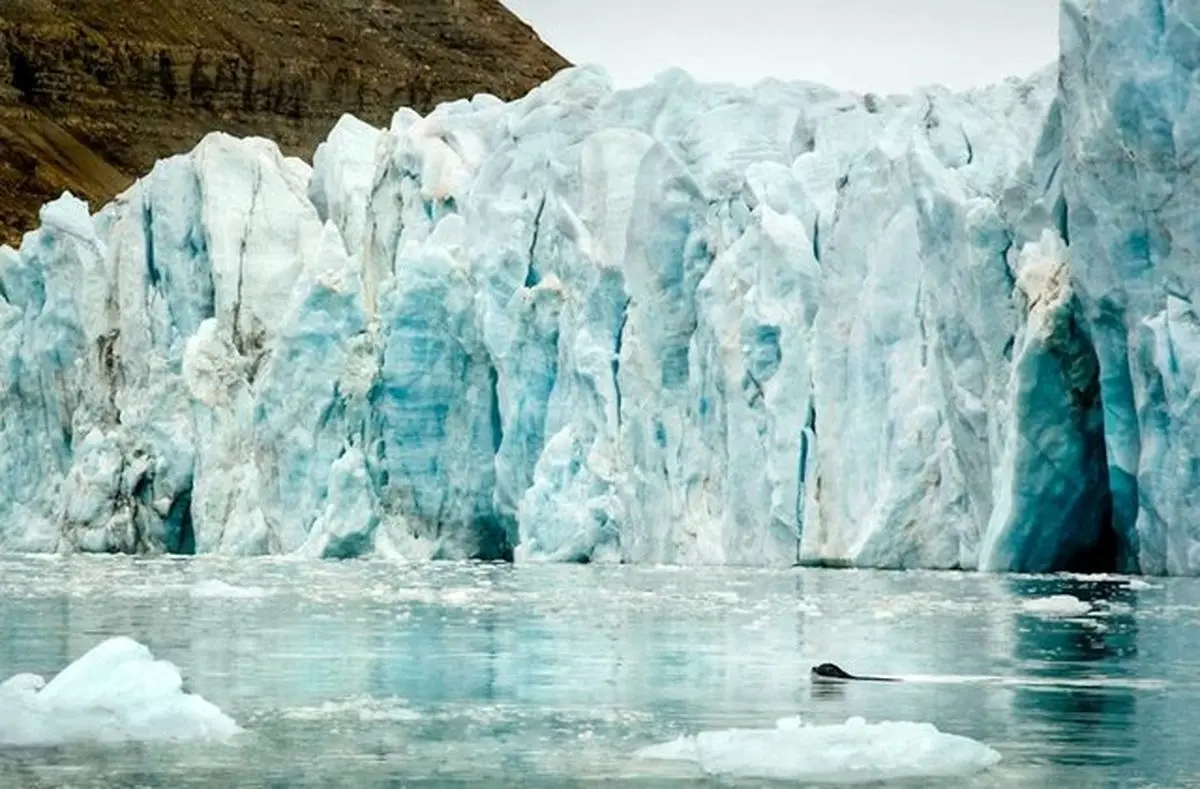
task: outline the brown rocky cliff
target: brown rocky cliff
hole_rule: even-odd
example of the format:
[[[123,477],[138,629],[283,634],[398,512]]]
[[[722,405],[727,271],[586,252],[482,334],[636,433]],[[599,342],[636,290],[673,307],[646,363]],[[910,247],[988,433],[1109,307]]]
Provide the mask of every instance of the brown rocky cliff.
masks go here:
[[[209,130],[268,137],[278,142],[286,154],[308,157],[344,111],[381,126],[403,105],[426,112],[438,102],[488,92],[506,99],[517,98],[568,64],[496,0],[0,0],[0,240],[16,244],[22,233],[35,227],[38,207],[67,188],[97,208],[164,157],[191,149]]]

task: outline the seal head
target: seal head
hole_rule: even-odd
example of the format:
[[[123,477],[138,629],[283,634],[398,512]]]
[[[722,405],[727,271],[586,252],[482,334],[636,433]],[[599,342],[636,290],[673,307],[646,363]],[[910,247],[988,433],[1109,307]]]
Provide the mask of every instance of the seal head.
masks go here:
[[[824,663],[810,669],[814,679],[827,680],[852,680],[856,678],[845,671],[835,664],[831,663]]]
[[[852,675],[835,664],[829,663],[824,663],[810,669],[814,681],[823,682],[852,681],[865,682],[900,682],[899,678],[889,677]]]

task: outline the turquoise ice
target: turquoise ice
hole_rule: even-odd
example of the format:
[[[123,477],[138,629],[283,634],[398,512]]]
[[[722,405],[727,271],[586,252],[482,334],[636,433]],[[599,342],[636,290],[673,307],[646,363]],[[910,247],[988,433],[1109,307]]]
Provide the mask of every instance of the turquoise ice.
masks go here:
[[[1200,573],[1199,424],[1192,394],[1200,337],[1191,295],[1198,223],[1191,153],[1200,137],[1194,50],[1200,24],[1183,6],[1116,0],[1064,0],[1061,66],[970,93],[933,88],[905,96],[856,95],[806,83],[764,82],[752,88],[700,84],[676,70],[639,89],[616,91],[598,68],[571,68],[511,104],[486,95],[443,105],[426,117],[401,109],[386,130],[345,116],[309,165],[282,156],[272,142],[211,134],[192,152],[166,160],[97,215],[69,194],[42,209],[42,227],[0,257],[0,545],[11,550],[147,551],[620,562],[787,565],[798,562],[1019,571],[1105,570]]]

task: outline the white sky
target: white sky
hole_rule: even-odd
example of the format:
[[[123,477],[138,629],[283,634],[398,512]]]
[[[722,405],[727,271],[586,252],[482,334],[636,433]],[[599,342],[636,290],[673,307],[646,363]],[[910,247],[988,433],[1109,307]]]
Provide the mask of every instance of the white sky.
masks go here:
[[[885,93],[907,92],[920,85],[939,83],[957,89],[998,81],[1009,75],[1026,76],[1057,59],[1058,0],[502,0],[569,61],[604,65],[620,88],[643,84],[668,66],[680,66],[701,80],[749,83],[766,76],[818,81],[837,88]]]

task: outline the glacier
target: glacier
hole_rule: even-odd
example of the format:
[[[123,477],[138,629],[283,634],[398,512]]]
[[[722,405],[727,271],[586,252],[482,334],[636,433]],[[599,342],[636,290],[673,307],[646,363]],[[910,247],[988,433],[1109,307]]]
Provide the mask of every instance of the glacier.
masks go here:
[[[167,159],[96,214],[69,193],[42,208],[41,227],[0,257],[0,548],[12,551],[293,554],[313,557],[780,565],[1200,574],[1200,424],[1193,394],[1200,343],[1189,264],[1200,236],[1190,153],[1200,141],[1199,15],[1184,5],[1114,0],[1062,0],[1061,61],[1027,78],[960,93],[934,87],[906,96],[859,95],[809,83],[766,81],[750,88],[698,83],[677,69],[636,90],[614,90],[601,68],[572,67],[510,104],[485,94],[442,105],[426,117],[402,108],[384,130],[345,115],[308,163],[283,156],[271,141],[212,133],[190,152]]]

